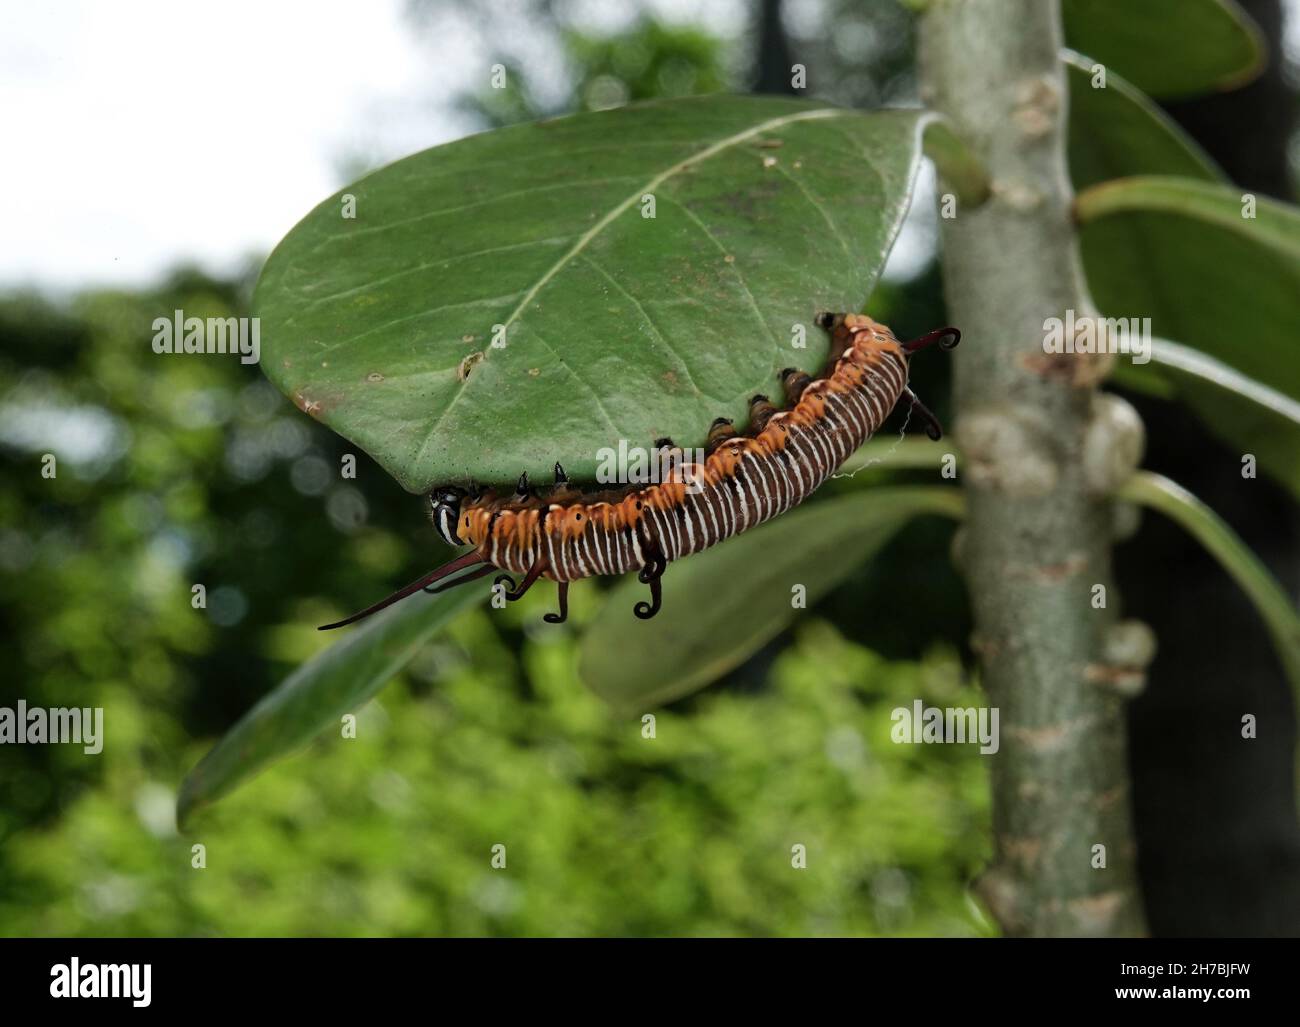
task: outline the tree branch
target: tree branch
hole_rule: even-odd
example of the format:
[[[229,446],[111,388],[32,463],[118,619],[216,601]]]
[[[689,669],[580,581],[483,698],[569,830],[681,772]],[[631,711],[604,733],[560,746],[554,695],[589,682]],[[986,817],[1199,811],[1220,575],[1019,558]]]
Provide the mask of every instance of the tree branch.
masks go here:
[[[1127,403],[1095,392],[1107,368],[1105,359],[1044,354],[1045,318],[1092,313],[1076,250],[1064,149],[1066,85],[1058,55],[1061,39],[1058,4],[1041,0],[933,0],[922,25],[922,96],[947,118],[989,169],[990,201],[942,222],[943,271],[952,321],[964,331],[956,368],[957,434],[969,504],[969,520],[957,547],[972,597],[985,687],[1000,712],[1003,745],[993,764],[995,860],[976,886],[1007,933],[1022,935],[1129,935],[1145,931],[1135,874],[1123,713],[1124,697],[1139,689],[1152,648],[1141,624],[1116,622],[1110,559],[1113,509],[1105,498],[1135,467],[1141,451],[1141,425]],[[1105,587],[1106,609],[1093,608],[1097,585]],[[1096,867],[1098,845],[1104,846],[1105,867]]]

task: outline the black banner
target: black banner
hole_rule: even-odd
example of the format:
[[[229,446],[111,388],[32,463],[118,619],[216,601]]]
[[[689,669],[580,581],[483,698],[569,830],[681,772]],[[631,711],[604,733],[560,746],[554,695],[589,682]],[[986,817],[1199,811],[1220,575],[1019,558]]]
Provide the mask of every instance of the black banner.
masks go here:
[[[487,1017],[513,1007],[533,1014],[590,1008],[611,1013],[686,1001],[694,1011],[791,1000],[813,1014],[828,1001],[847,1001],[854,1015],[898,1009],[922,1011],[1083,1010],[1124,1007],[1166,1011],[1213,1010],[1218,1017],[1293,1008],[1297,946],[1295,940],[730,940],[110,939],[0,940],[0,989],[6,1013],[99,1015],[112,1009],[136,1016],[198,1012],[370,1013],[390,1002],[434,1012],[454,1010],[469,1001]]]

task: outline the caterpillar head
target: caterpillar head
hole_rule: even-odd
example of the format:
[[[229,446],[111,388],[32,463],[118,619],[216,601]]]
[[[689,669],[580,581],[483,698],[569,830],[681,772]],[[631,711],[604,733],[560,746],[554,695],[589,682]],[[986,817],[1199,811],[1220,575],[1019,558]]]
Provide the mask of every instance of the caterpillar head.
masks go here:
[[[465,490],[452,487],[442,487],[434,490],[429,496],[431,520],[439,536],[451,546],[460,546],[466,544],[457,532],[460,516],[462,502],[467,494]]]

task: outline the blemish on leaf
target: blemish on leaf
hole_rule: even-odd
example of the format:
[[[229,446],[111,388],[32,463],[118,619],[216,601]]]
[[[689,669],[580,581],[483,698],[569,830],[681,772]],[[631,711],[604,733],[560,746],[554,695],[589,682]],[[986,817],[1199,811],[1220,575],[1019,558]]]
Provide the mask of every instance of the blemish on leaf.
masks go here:
[[[540,368],[530,368],[528,371],[529,376],[536,377],[540,375]]]
[[[322,402],[314,398],[308,396],[301,390],[295,390],[292,397],[293,401],[298,408],[305,413],[314,418],[318,418],[323,410],[323,406]]]
[[[385,377],[382,373],[376,372],[372,372],[367,376],[366,380],[371,383],[379,383],[384,381]]]
[[[485,355],[483,351],[476,351],[467,355],[461,362],[457,370],[457,377],[462,382],[466,382],[474,366],[484,359]]]

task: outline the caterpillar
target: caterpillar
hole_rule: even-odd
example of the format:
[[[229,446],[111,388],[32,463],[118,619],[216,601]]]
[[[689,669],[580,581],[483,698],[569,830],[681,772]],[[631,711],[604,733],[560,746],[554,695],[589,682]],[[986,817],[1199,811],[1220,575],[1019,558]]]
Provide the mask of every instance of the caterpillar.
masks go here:
[[[537,496],[523,473],[513,495],[454,487],[435,488],[427,497],[434,530],[451,546],[471,545],[473,549],[356,614],[319,629],[330,630],[356,622],[420,590],[438,593],[497,571],[507,600],[516,601],[541,577],[557,582],[559,611],[543,618],[557,624],[567,619],[569,582],[586,577],[634,572],[650,590],[650,601],[635,604],[634,615],[647,620],[661,609],[661,578],[668,564],[752,528],[802,502],[879,428],[902,399],[925,420],[930,439],[942,438],[940,423],[907,386],[910,356],[934,343],[951,350],[961,338],[958,329],[944,326],[912,341],[899,342],[889,328],[862,314],[818,314],[815,324],[831,333],[831,347],[825,376],[815,379],[792,367],[780,372],[789,408],[778,410],[764,395],[751,398],[748,430],[742,435],[727,418],[715,419],[707,436],[704,464],[668,461],[670,470],[659,483],[588,495],[573,487],[558,462],[551,491]],[[668,438],[654,443],[660,453],[681,454]],[[510,574],[523,575],[518,586]]]

